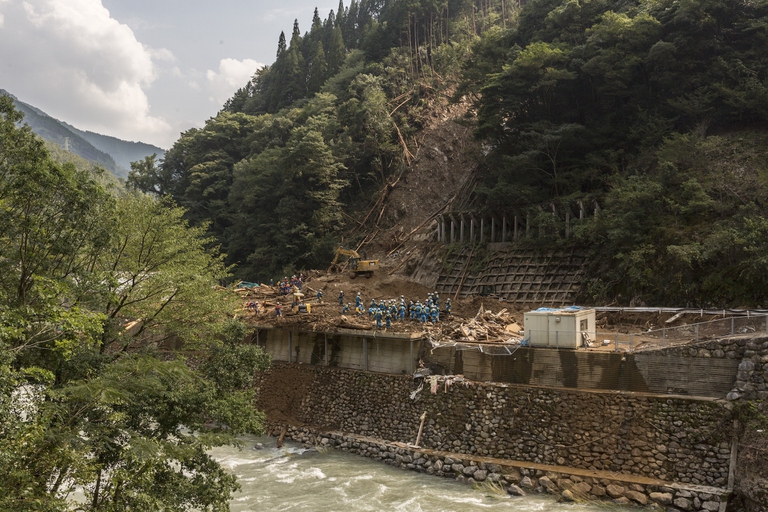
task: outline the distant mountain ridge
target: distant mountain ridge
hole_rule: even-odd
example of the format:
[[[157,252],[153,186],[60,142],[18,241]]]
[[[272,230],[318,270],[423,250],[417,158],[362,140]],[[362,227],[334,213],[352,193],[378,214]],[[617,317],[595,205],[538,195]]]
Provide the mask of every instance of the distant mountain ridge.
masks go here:
[[[130,162],[141,160],[145,157],[156,153],[159,158],[163,158],[165,153],[163,149],[146,143],[126,141],[114,137],[81,130],[65,122],[60,121],[50,116],[38,108],[23,102],[7,91],[0,89],[0,95],[6,95],[13,99],[17,109],[24,113],[24,120],[36,134],[44,139],[65,147],[67,137],[69,151],[97,164],[103,167],[119,178],[123,179],[127,177],[130,167]]]

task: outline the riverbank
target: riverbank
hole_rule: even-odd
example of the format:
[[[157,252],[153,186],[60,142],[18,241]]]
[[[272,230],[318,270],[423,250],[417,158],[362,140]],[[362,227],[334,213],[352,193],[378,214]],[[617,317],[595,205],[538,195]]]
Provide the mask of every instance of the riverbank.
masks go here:
[[[692,397],[564,389],[467,381],[451,375],[421,382],[408,375],[392,375],[317,366],[278,363],[256,382],[260,408],[266,411],[273,428],[288,426],[288,436],[300,442],[328,446],[420,472],[480,483],[494,482],[513,492],[539,490],[571,500],[610,500],[618,504],[636,504],[688,512],[725,510],[732,464],[732,432],[727,428],[730,413],[724,401]],[[423,413],[425,417],[419,449],[409,446],[416,441]]]

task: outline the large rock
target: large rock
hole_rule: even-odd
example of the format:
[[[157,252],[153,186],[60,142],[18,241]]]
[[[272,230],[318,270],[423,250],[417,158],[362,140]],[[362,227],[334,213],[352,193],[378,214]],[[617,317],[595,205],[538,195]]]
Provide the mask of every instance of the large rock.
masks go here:
[[[574,485],[571,490],[575,495],[580,496],[586,497],[590,493],[592,486],[585,482],[579,482]]]
[[[648,499],[646,495],[640,492],[632,490],[630,490],[625,493],[626,497],[632,501],[644,506],[648,503]]]
[[[617,484],[611,484],[606,487],[606,493],[612,498],[616,499],[624,496],[625,488]]]
[[[693,510],[693,503],[691,499],[685,498],[677,498],[672,502],[675,506],[685,511],[689,511]]]
[[[473,477],[476,481],[485,481],[487,477],[487,471],[478,469],[478,470],[474,472]]]
[[[719,510],[720,505],[718,502],[712,501],[706,501],[702,503],[701,508],[705,510],[710,512],[714,512]]]
[[[574,502],[577,500],[576,499],[573,494],[570,490],[566,489],[561,494],[561,500],[563,501],[570,502]]]
[[[514,496],[526,496],[526,494],[521,488],[516,485],[510,485],[507,489],[507,493]],[[525,477],[526,479],[529,477]]]
[[[539,480],[539,484],[549,493],[557,493],[558,489],[556,485],[546,476],[542,476]]]
[[[606,488],[601,485],[593,485],[591,490],[590,493],[594,496],[598,497],[602,497],[606,496]]]
[[[529,489],[533,488],[533,483],[530,477],[529,476],[525,476],[521,479],[520,484],[523,488],[527,488]]]
[[[669,493],[652,492],[650,495],[650,499],[657,503],[664,505],[670,505],[673,500],[673,494]]]

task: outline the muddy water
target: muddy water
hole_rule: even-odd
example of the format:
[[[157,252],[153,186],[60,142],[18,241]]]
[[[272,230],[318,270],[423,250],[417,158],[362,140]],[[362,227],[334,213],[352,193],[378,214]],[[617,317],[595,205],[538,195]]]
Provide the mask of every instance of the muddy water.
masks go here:
[[[394,468],[362,457],[332,450],[325,453],[305,449],[298,444],[286,443],[283,449],[275,449],[275,438],[244,438],[246,445],[241,451],[231,447],[221,447],[212,451],[213,456],[229,471],[237,476],[242,488],[230,504],[233,512],[258,511],[383,511],[426,512],[475,510],[530,512],[536,511],[559,512],[581,512],[623,510],[603,503],[596,503],[591,505],[558,503],[553,497],[535,494],[524,497],[511,497],[487,487],[475,489],[469,485],[451,480]],[[264,449],[254,449],[256,443],[263,443]]]

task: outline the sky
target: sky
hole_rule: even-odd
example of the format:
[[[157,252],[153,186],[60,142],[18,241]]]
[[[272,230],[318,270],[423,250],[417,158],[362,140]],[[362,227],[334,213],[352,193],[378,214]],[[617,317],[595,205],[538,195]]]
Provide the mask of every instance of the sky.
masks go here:
[[[316,0],[0,0],[0,86],[22,101],[78,128],[133,141],[142,141],[167,149],[189,128],[200,127],[220,110],[223,104],[238,88],[243,87],[259,67],[274,62],[279,34],[283,30],[289,39],[294,19],[298,19],[302,34],[309,29],[315,6],[324,20],[339,1]]]

